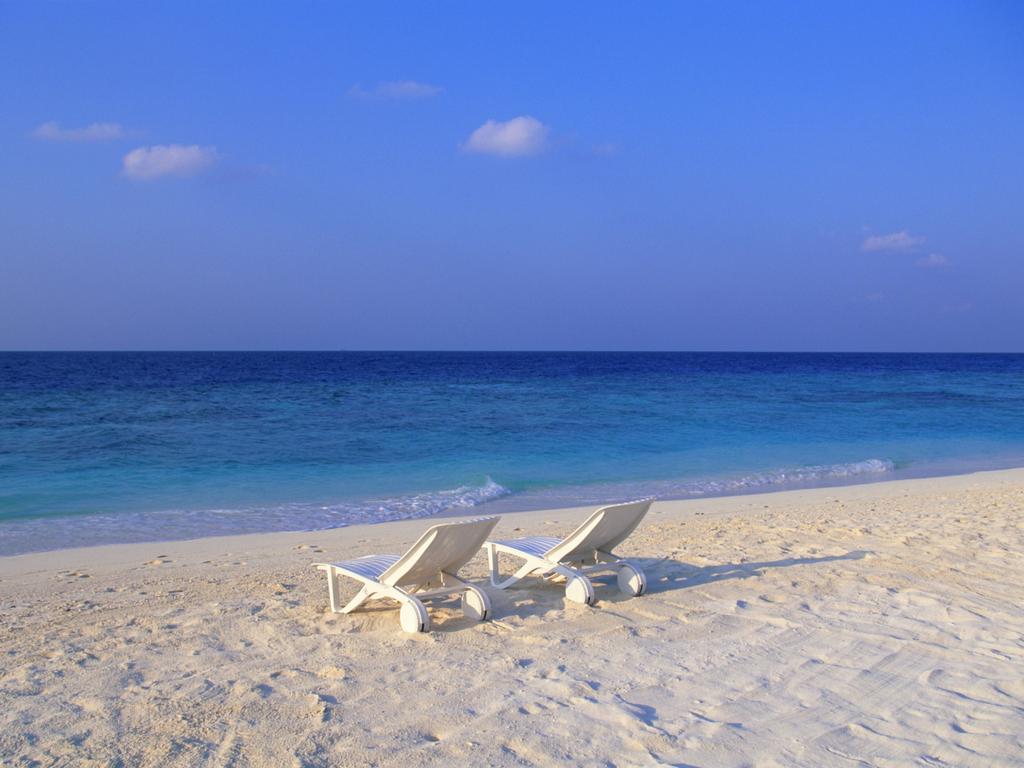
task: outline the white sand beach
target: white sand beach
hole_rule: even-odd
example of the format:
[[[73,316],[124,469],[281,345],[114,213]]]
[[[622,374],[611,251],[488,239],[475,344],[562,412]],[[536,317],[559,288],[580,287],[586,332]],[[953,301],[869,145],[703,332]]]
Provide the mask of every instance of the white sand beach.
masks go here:
[[[431,634],[404,635],[394,608],[384,602],[348,617],[328,612],[325,579],[310,563],[405,549],[430,522],[423,520],[333,530],[92,548],[0,558],[0,759],[5,765],[244,766],[578,765],[589,766],[969,766],[1024,765],[1024,469],[961,476],[658,504],[621,550],[648,569],[650,594],[629,600],[606,584],[595,607],[565,603],[561,587],[532,580],[504,593],[491,589],[495,619],[479,625],[462,618],[455,604],[434,608]],[[498,536],[565,533],[590,510],[574,509],[505,515]],[[485,580],[483,552],[464,571],[473,580]]]

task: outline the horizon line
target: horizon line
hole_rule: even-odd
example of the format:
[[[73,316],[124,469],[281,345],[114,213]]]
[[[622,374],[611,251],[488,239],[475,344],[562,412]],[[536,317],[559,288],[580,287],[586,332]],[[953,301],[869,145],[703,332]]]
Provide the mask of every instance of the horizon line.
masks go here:
[[[1024,351],[966,351],[962,350],[942,351],[900,350],[896,351],[872,350],[752,350],[730,349],[460,349],[454,348],[442,349],[354,348],[350,349],[302,348],[276,349],[266,348],[205,349],[171,348],[163,349],[0,349],[0,354],[608,354],[684,354],[849,355],[1024,355]]]

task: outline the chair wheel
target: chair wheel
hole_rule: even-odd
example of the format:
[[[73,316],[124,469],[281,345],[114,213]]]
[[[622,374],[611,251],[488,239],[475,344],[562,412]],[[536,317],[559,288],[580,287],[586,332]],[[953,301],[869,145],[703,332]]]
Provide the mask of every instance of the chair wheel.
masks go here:
[[[484,591],[476,589],[467,589],[463,594],[461,603],[464,616],[479,621],[487,620],[490,617],[491,609],[489,598]]]
[[[400,611],[400,621],[403,631],[410,633],[427,632],[430,627],[430,621],[428,612],[423,604],[418,601],[408,601],[402,603]]]
[[[646,577],[642,570],[635,566],[629,563],[625,563],[619,569],[617,577],[618,589],[624,594],[631,596],[640,596],[646,591]]]
[[[595,600],[595,594],[590,580],[582,576],[574,576],[568,580],[565,590],[566,599],[573,602],[589,605],[593,604]]]

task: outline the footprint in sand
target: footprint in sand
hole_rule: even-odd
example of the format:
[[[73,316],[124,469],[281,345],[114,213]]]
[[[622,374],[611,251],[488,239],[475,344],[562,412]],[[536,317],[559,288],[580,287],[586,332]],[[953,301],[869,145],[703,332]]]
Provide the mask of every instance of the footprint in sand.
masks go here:
[[[518,712],[525,715],[535,715],[547,711],[550,707],[540,702],[535,701],[533,702],[529,702],[519,707]]]
[[[337,699],[331,696],[315,693],[311,693],[304,696],[307,702],[312,716],[322,722],[328,722],[331,718],[331,714],[330,705],[337,703]]]
[[[321,677],[327,679],[344,679],[348,673],[344,669],[336,666],[328,666],[319,670],[317,674]]]

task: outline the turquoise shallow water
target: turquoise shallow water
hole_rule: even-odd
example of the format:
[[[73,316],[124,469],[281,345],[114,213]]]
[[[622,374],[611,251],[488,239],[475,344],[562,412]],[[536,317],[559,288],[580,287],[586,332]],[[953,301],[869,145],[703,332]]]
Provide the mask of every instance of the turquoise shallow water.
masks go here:
[[[1024,464],[1024,355],[905,355],[596,353],[0,353],[0,554],[103,542],[178,538],[251,531],[308,529],[467,510],[474,506],[495,511],[595,502],[636,496],[685,497],[871,480]]]

